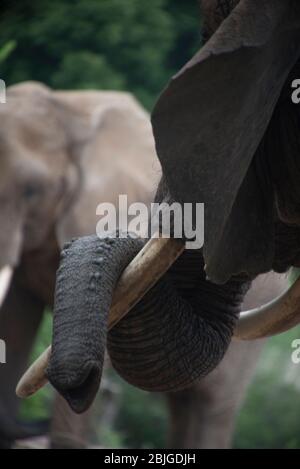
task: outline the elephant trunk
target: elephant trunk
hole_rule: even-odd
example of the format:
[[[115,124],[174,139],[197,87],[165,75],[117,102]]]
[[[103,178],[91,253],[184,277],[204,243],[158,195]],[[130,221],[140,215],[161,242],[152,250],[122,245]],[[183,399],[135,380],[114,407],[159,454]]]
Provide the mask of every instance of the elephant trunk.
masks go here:
[[[201,252],[185,251],[168,272],[145,296],[120,323],[107,332],[107,319],[113,292],[121,272],[141,248],[143,244],[140,240],[131,238],[101,239],[93,236],[77,240],[65,248],[61,265],[58,274],[54,320],[53,349],[47,373],[49,379],[54,386],[66,399],[75,412],[84,412],[92,402],[100,384],[106,341],[112,363],[121,376],[132,384],[149,391],[175,391],[186,387],[212,370],[221,360],[230,342],[243,298],[249,284],[245,278],[234,278],[225,285],[216,286],[205,279],[204,264]]]
[[[130,383],[144,390],[166,392],[182,390],[214,369],[222,359],[230,342],[238,317],[243,299],[250,284],[245,278],[233,279],[225,285],[216,285],[206,280],[203,257],[200,251],[185,251],[168,272],[144,297],[120,323],[108,333],[108,351],[113,365],[120,375]]]
[[[101,240],[96,236],[90,236],[81,238],[65,245],[61,257],[61,263],[57,273],[57,279],[55,296],[52,351],[47,372],[48,379],[67,401],[72,409],[79,413],[84,412],[91,404],[99,388],[102,372],[107,336],[107,318],[114,289],[121,272],[142,247],[141,241],[134,239],[119,239],[106,238]]]

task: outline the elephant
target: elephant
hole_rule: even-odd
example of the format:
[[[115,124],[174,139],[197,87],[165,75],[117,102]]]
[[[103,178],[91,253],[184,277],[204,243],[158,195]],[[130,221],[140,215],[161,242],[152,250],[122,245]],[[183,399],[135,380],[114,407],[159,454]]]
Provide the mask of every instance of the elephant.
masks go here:
[[[194,210],[200,202],[205,205],[205,227],[204,246],[197,249],[186,248],[187,238],[175,239],[175,223],[170,238],[139,239],[126,233],[114,233],[106,237],[91,236],[79,238],[64,246],[57,275],[52,348],[47,374],[49,380],[76,413],[82,413],[90,407],[101,382],[104,353],[106,346],[114,369],[132,385],[151,392],[175,392],[184,390],[211,373],[221,362],[237,329],[243,325],[243,338],[255,336],[254,325],[258,337],[280,332],[295,324],[288,313],[289,301],[281,302],[283,316],[272,315],[276,306],[270,305],[240,319],[241,306],[253,280],[260,274],[274,270],[280,274],[300,265],[298,122],[298,109],[291,100],[291,84],[299,72],[300,6],[297,0],[243,0],[231,2],[212,0],[203,3],[207,35],[205,45],[171,80],[160,96],[152,113],[152,125],[157,153],[162,167],[162,175],[154,201],[169,206],[176,202],[184,211],[184,204],[192,204]],[[107,322],[113,295],[119,279],[129,264],[132,272],[137,265],[135,291],[148,278],[150,286],[135,297],[127,314],[108,331]],[[208,5],[214,6],[216,15],[212,15]],[[228,10],[220,7],[228,3]]]
[[[7,346],[7,364],[0,366],[0,439],[2,447],[10,446],[15,438],[21,438],[33,431],[17,424],[18,401],[14,391],[18,379],[26,366],[30,350],[45,308],[53,306],[56,271],[58,267],[61,246],[75,236],[82,236],[94,233],[97,221],[96,206],[103,201],[117,204],[119,193],[127,194],[129,203],[140,201],[147,203],[153,198],[155,179],[159,178],[160,170],[155,153],[149,117],[146,112],[129,93],[104,91],[53,91],[40,83],[27,82],[7,88],[7,103],[0,106],[1,127],[0,132],[0,267],[9,266],[13,271],[10,287],[0,311],[0,336]],[[69,411],[62,399],[58,397],[55,405],[52,430],[52,446],[81,447],[88,415],[79,417]],[[68,438],[61,442],[63,433]]]

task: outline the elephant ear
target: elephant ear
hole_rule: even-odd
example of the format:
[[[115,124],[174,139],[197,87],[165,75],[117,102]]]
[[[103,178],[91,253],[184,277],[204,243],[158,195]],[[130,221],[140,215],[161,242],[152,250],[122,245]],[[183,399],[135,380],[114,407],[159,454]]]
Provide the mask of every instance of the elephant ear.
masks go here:
[[[150,203],[153,199],[156,183],[159,179],[160,169],[156,154],[149,116],[131,95],[123,92],[97,91],[71,92],[54,92],[54,98],[57,103],[61,121],[65,123],[65,129],[71,145],[71,159],[77,166],[80,177],[80,184],[77,188],[76,195],[70,202],[68,209],[63,213],[57,225],[57,232],[60,245],[74,237],[95,234],[99,217],[96,213],[97,208],[100,203],[112,204],[118,210],[120,194],[127,194],[129,204],[136,202]]]
[[[277,102],[288,75],[299,56],[300,22],[300,6],[298,0],[241,0],[201,50],[173,78],[161,95],[152,113],[152,122],[157,151],[169,189],[173,197],[180,202],[199,202],[205,204],[205,236],[204,253],[207,275],[215,283],[224,283],[235,273],[244,272],[255,275],[271,268],[274,248],[270,240],[273,227],[273,198],[271,185],[264,181],[260,166],[264,164],[262,139],[271,120]]]

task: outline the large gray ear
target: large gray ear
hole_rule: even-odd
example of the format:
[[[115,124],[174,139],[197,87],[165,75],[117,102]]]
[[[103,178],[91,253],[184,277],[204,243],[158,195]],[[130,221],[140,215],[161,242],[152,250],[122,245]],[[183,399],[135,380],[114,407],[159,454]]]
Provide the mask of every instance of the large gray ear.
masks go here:
[[[298,0],[242,0],[206,44],[171,81],[160,97],[153,112],[152,121],[157,151],[172,196],[180,202],[205,202],[205,241],[204,252],[207,274],[214,281],[220,283],[227,281],[233,274],[245,271],[253,275],[271,268],[274,247],[269,241],[273,224],[273,199],[271,187],[265,187],[256,166],[262,164],[263,148],[259,146],[269,124],[280,94],[289,73],[299,57],[300,19],[300,6]]]
[[[76,151],[75,160],[80,169],[80,186],[76,192],[76,196],[57,224],[57,232],[59,241],[61,245],[70,238],[94,234],[99,220],[96,210],[100,203],[111,203],[118,209],[119,203],[119,194],[126,194],[128,198],[128,207],[131,203],[138,202],[150,203],[153,199],[155,188],[160,176],[160,167],[156,157],[153,137],[149,116],[133,97],[128,93],[103,91],[79,92],[55,92],[55,99],[59,102],[60,118],[67,123],[66,129],[73,144],[73,151]],[[71,116],[67,114],[71,108]],[[85,131],[88,123],[89,130]]]
[[[64,205],[59,212],[59,216],[56,222],[56,230],[57,240],[61,248],[68,241],[73,238],[83,236],[94,232],[95,220],[95,209],[92,203],[96,206],[97,189],[96,185],[87,196],[86,170],[89,163],[86,160],[86,153],[92,139],[94,131],[90,114],[82,103],[78,103],[79,99],[68,99],[68,92],[62,93],[52,91],[51,102],[58,120],[65,135],[66,143],[66,152],[68,156],[69,163],[65,175],[68,185],[71,190],[68,190],[69,194],[64,200]]]
[[[88,143],[93,132],[90,115],[84,110],[74,106],[66,100],[60,98],[59,94],[52,91],[50,100],[53,107],[53,111],[56,115],[57,120],[60,124],[62,129],[65,133],[66,143],[73,155],[73,157],[81,159],[82,155],[82,151]]]

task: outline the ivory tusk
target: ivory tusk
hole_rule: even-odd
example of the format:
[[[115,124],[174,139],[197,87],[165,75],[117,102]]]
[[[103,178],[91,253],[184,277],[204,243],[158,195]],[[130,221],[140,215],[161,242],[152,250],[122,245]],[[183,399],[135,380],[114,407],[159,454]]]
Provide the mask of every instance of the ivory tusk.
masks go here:
[[[298,279],[288,290],[276,299],[269,303],[258,308],[241,313],[234,335],[237,339],[244,340],[252,340],[269,337],[286,331],[300,323],[300,279]]]
[[[12,276],[13,274],[13,270],[11,267],[7,266],[0,271],[0,309],[6,297],[11,281]]]
[[[109,315],[108,328],[114,327],[147,292],[171,266],[184,250],[184,244],[178,240],[153,237],[144,247],[127,267],[121,276],[115,291]],[[284,332],[300,323],[300,278],[293,286],[282,295],[273,301],[261,307],[241,313],[234,335],[238,340],[253,340],[270,336]],[[16,392],[19,397],[24,398],[31,396],[47,383],[46,370],[52,351],[50,346],[33,364],[22,377],[17,387]]]
[[[25,398],[30,396],[34,394],[45,385],[47,384],[48,380],[45,372],[47,368],[50,359],[51,351],[51,346],[49,346],[30,367],[25,373],[20,380],[17,386],[16,391],[17,396],[21,398]]]
[[[182,241],[172,238],[159,238],[155,236],[148,241],[144,247],[127,267],[120,278],[114,294],[108,320],[108,328],[110,329],[116,325],[147,292],[156,284],[159,279],[170,267],[185,249],[185,245]],[[31,396],[47,383],[46,371],[50,357],[51,351],[51,346],[43,352],[43,353],[31,366],[25,373],[19,382],[16,389],[17,397],[24,398]]]

